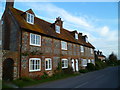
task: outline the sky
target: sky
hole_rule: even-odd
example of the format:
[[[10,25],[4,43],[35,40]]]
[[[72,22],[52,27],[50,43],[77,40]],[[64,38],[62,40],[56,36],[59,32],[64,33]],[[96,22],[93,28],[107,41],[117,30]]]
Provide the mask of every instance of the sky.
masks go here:
[[[118,3],[116,2],[15,2],[14,5],[14,7],[20,10],[25,11],[26,11],[31,8],[34,12],[36,16],[49,22],[54,23],[56,17],[60,16],[63,21],[64,21],[63,26],[64,28],[69,30],[71,31],[76,30],[79,32],[83,33],[83,35],[87,35],[90,43],[95,46],[96,49],[94,50],[99,50],[103,52],[103,54],[107,56],[108,57],[113,51],[117,56],[118,54]],[[0,18],[4,10],[5,4],[5,2],[2,2],[2,5],[0,5],[0,9],[1,7],[2,9],[0,12]]]

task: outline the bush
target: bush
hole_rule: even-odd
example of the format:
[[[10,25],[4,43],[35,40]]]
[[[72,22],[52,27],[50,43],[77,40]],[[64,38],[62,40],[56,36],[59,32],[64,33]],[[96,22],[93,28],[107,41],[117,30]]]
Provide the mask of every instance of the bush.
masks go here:
[[[65,74],[73,74],[74,72],[72,68],[73,67],[67,66],[69,67],[64,69],[61,71]]]
[[[30,81],[34,81],[34,80],[28,77],[21,77],[20,80],[24,81],[28,81],[26,82]]]
[[[87,73],[89,71],[86,69],[80,69],[79,72],[82,73]]]
[[[86,69],[90,71],[96,70],[95,69],[95,68],[94,64],[90,63],[87,63],[87,65]]]
[[[45,79],[49,77],[47,73],[45,72],[43,73],[45,74],[40,77],[41,79]]]
[[[103,69],[103,68],[107,67],[107,66],[106,62],[98,61],[96,61],[95,64],[95,70]]]

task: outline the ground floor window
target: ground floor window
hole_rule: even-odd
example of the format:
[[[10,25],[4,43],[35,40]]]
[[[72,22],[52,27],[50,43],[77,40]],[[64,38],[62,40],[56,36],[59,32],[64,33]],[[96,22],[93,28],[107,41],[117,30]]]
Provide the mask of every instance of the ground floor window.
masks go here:
[[[93,63],[94,65],[95,62],[93,58],[91,61],[91,63]]]
[[[29,69],[30,73],[32,71],[40,71],[41,69],[41,59],[39,58],[30,58],[29,61]]]
[[[62,59],[62,68],[68,68],[68,59]]]
[[[82,66],[87,66],[87,60],[86,59],[82,59]]]
[[[52,68],[52,62],[51,58],[46,58],[45,61],[45,70],[51,70]]]

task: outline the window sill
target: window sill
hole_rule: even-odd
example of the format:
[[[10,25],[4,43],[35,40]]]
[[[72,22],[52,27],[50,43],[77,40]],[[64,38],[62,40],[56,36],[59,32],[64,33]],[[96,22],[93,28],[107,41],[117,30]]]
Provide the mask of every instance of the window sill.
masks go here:
[[[37,72],[42,70],[29,70],[29,72]]]

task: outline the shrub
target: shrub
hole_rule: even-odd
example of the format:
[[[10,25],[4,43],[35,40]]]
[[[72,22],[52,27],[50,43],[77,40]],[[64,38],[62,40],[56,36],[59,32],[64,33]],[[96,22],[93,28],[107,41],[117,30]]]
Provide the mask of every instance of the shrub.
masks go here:
[[[34,81],[34,80],[28,77],[21,77],[20,80],[25,81]]]
[[[90,63],[87,63],[87,65],[86,69],[90,71],[96,70],[95,69],[95,68],[94,64]]]
[[[97,70],[102,69],[106,67],[107,67],[107,63],[105,62],[100,61],[96,61],[95,64],[95,69]]]
[[[72,68],[73,67],[67,66],[69,67],[62,70],[64,74],[73,74],[74,72]]]
[[[45,74],[40,77],[41,79],[45,79],[49,77],[47,73],[45,72],[43,73]]]
[[[89,71],[86,69],[80,69],[79,72],[82,73],[87,73]]]

